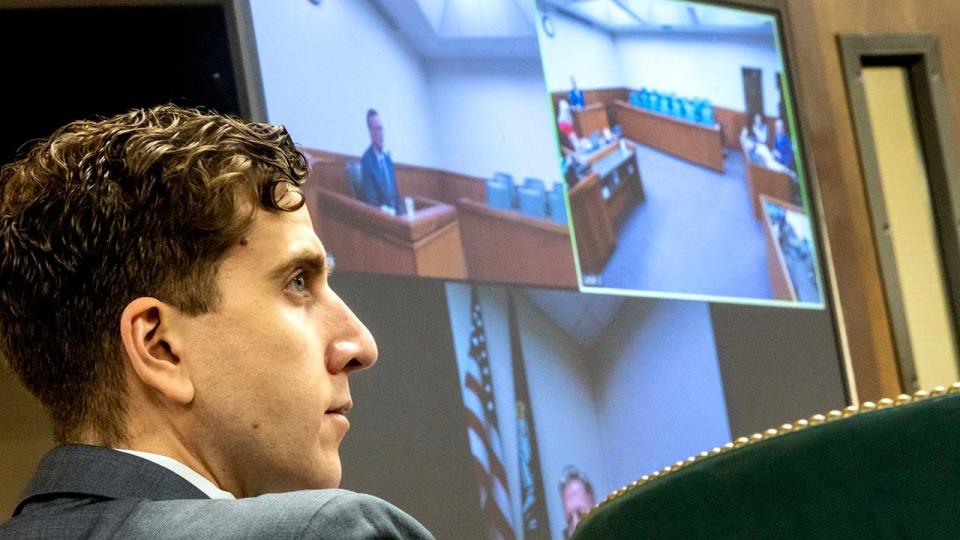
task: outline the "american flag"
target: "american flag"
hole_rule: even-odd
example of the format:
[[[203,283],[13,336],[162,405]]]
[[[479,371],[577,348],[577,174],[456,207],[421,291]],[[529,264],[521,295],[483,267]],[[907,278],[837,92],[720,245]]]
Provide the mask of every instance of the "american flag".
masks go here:
[[[494,538],[516,539],[512,516],[512,509],[503,457],[502,441],[498,425],[484,324],[477,288],[471,287],[471,327],[469,357],[463,383],[463,395],[469,441],[480,491],[481,506],[490,526],[490,536]]]

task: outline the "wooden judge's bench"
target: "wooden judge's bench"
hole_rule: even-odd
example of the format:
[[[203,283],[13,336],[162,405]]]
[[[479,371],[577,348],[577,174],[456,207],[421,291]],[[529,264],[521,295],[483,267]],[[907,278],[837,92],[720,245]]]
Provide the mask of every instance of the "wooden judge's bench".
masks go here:
[[[577,283],[568,226],[486,206],[485,180],[444,170],[400,164],[394,166],[399,193],[414,198],[415,210],[412,216],[392,216],[353,197],[347,174],[347,164],[360,157],[304,148],[310,167],[311,180],[303,187],[318,235],[340,270],[350,271],[575,288]]]

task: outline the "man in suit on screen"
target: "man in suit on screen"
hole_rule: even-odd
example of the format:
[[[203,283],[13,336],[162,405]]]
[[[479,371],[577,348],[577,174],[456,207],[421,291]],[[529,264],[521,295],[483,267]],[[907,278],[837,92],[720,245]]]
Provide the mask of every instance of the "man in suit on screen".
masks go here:
[[[371,143],[361,158],[361,197],[363,201],[370,205],[383,208],[395,214],[403,214],[405,210],[399,196],[393,162],[390,156],[384,149],[384,128],[379,113],[373,109],[367,111],[366,120]]]
[[[0,351],[24,385],[40,400],[52,418],[59,445],[43,459],[10,520],[0,526],[0,538],[337,538],[430,537],[430,533],[404,512],[378,498],[337,489],[341,476],[339,446],[349,427],[350,396],[348,376],[375,364],[378,348],[368,330],[328,286],[325,250],[313,229],[301,189],[307,175],[306,163],[284,128],[164,105],[101,120],[73,122],[32,147],[26,156],[0,172]]]

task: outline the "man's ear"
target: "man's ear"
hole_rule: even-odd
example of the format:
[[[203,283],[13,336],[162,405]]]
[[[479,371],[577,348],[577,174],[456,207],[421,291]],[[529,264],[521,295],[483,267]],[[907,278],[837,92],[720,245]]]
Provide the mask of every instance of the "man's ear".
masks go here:
[[[157,393],[163,399],[176,404],[185,405],[193,400],[195,388],[189,373],[179,357],[180,348],[179,337],[174,331],[176,320],[183,316],[177,309],[155,298],[147,297],[140,297],[129,303],[121,314],[120,331],[123,347],[132,370],[144,385]]]

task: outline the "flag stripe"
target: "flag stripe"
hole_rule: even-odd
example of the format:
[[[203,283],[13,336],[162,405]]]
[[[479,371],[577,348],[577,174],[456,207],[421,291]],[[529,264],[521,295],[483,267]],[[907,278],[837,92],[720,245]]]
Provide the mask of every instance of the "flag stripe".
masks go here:
[[[468,357],[465,366],[462,391],[464,411],[469,443],[474,465],[480,496],[481,508],[487,520],[491,537],[513,540],[516,536],[512,515],[512,505],[509,493],[507,474],[504,466],[502,443],[497,417],[490,362],[486,341],[486,337],[478,291],[474,286],[471,290],[471,328]]]

